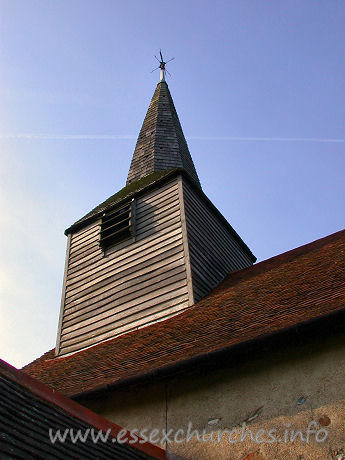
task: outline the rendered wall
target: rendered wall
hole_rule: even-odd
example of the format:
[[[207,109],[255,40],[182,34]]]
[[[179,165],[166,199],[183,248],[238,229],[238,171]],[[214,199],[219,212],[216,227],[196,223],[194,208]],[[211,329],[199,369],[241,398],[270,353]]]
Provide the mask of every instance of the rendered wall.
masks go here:
[[[191,441],[187,443],[167,445],[171,458],[204,459],[252,459],[299,459],[325,460],[341,458],[336,456],[345,446],[345,333],[303,345],[289,346],[284,350],[269,350],[254,359],[249,358],[235,368],[224,363],[223,369],[205,371],[177,377],[161,383],[147,383],[140,388],[129,388],[104,394],[100,400],[82,402],[97,412],[130,429],[136,428],[186,430],[190,420],[194,429],[210,431],[238,429],[237,437],[232,436],[237,442],[230,444],[225,434],[221,443]],[[311,434],[309,443],[298,441],[284,443],[285,430],[289,430],[287,439],[290,440],[291,429],[301,431],[305,438],[308,424],[315,420],[318,429],[323,428],[329,432],[325,442],[319,444]],[[261,443],[252,442],[248,435],[243,443],[239,441],[241,425],[246,420],[255,437],[259,429],[264,429],[266,435],[270,429],[276,429],[283,442]],[[218,423],[210,426],[209,421],[218,419]]]

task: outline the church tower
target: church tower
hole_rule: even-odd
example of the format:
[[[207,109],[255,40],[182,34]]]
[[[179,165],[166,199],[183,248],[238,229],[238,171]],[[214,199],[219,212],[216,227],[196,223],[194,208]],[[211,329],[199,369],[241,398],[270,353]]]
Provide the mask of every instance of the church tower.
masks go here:
[[[61,356],[75,352],[182,312],[210,292],[228,273],[251,265],[256,259],[242,240],[203,192],[174,105],[165,77],[165,63],[161,62],[161,78],[154,93],[138,138],[125,187],[98,206],[66,230],[68,238],[66,260],[56,354]]]

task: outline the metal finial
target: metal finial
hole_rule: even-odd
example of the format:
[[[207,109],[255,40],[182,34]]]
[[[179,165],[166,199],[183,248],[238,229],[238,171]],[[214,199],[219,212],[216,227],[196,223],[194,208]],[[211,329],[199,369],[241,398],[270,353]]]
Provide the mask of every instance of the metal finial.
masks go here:
[[[159,66],[151,71],[151,73],[158,69],[160,69],[160,80],[158,81],[165,81],[165,75],[167,72],[170,76],[171,75],[167,70],[165,66],[167,66],[165,65],[175,59],[174,58],[174,57],[172,58],[168,61],[164,61],[161,50],[160,51],[160,59],[157,58],[157,56],[154,56],[159,63]]]

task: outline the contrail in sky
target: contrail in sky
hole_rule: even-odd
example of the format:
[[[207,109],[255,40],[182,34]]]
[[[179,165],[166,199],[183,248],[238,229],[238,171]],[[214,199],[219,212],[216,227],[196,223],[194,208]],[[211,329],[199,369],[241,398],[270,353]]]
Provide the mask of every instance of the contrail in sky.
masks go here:
[[[241,137],[219,136],[191,136],[187,139],[196,140],[218,140],[241,141],[257,141],[280,142],[313,142],[334,143],[345,143],[345,139],[320,138],[294,138],[272,137]]]
[[[99,140],[108,139],[113,140],[111,139],[117,140],[134,139],[137,137],[133,135],[112,135],[104,134],[106,135],[98,134],[93,135],[83,134],[61,134],[63,135],[57,134],[58,135],[50,134],[42,134],[24,133],[22,134],[0,134],[0,139],[36,139],[40,140],[41,139],[46,140],[44,139],[51,140],[94,140],[92,139]]]
[[[134,135],[124,135],[102,134],[62,134],[64,135],[24,133],[22,134],[0,134],[0,139],[7,139],[50,140],[130,140],[138,138]],[[240,141],[249,142],[253,141],[260,142],[304,142],[327,143],[345,143],[345,139],[338,138],[311,138],[277,137],[243,137],[221,136],[188,136],[187,140],[223,141]]]

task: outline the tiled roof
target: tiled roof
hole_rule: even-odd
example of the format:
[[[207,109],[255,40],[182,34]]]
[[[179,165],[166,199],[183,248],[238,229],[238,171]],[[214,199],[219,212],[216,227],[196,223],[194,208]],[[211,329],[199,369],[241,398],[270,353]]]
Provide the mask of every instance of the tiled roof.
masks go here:
[[[344,274],[345,250],[345,230],[334,234],[272,258],[240,271],[231,273],[218,287],[194,306],[182,313],[169,319],[121,336],[72,355],[56,359],[52,350],[23,369],[31,375],[70,396],[76,396],[109,385],[117,384],[161,371],[196,358],[226,349],[230,350],[240,344],[244,344],[344,310],[345,279]]]
[[[107,459],[111,458],[127,460],[166,459],[165,451],[149,443],[141,443],[129,444],[133,439],[129,433],[120,435],[123,441],[126,437],[128,442],[122,443],[113,442],[121,433],[122,428],[58,393],[1,360],[0,361],[0,386],[1,390],[0,405],[0,458],[5,459],[15,458],[24,459],[46,459],[51,458],[63,460],[69,458],[84,460],[89,459]],[[52,442],[49,433],[49,428],[54,436],[59,429],[62,436],[66,429],[73,429],[75,436],[79,429],[83,435],[92,427],[96,436],[100,430],[108,434],[107,442],[93,442],[91,434],[87,437],[85,442],[73,442],[71,437],[67,436],[64,442]]]

